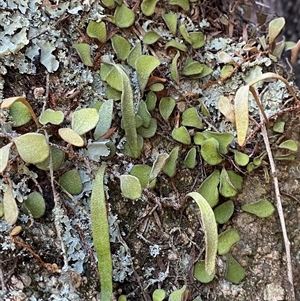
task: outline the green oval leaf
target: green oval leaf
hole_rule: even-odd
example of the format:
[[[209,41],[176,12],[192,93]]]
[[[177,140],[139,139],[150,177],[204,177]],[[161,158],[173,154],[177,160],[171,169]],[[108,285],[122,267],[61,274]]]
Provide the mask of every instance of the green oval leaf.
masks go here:
[[[273,131],[277,132],[278,133],[282,133],[284,132],[285,122],[283,121],[279,121],[275,122],[275,123],[273,127]]]
[[[135,69],[136,69],[136,60],[142,55],[142,51],[141,44],[140,42],[136,42],[135,46],[132,48],[127,58],[127,62],[129,65],[131,67]]]
[[[101,1],[104,5],[105,6],[110,9],[114,8],[115,4],[115,1],[113,0],[101,0]]]
[[[134,24],[135,19],[135,15],[133,11],[127,7],[123,2],[122,4],[117,6],[114,13],[115,23],[117,27],[122,28],[127,28]]]
[[[218,253],[219,255],[223,255],[228,253],[232,245],[239,241],[240,239],[240,237],[236,229],[230,229],[221,233],[218,237]]]
[[[169,3],[171,5],[175,5],[181,7],[183,10],[188,11],[190,10],[190,7],[189,0],[170,0]]]
[[[181,126],[181,127],[173,129],[172,134],[172,138],[177,141],[184,144],[188,145],[191,144],[191,138],[187,129],[183,126]]]
[[[107,39],[107,32],[105,23],[103,21],[99,22],[97,22],[90,20],[87,27],[87,35],[92,38],[95,38],[102,43],[105,43]]]
[[[195,61],[192,61],[183,68],[182,73],[183,75],[187,76],[198,75],[202,73],[203,69],[203,64],[200,63]]]
[[[194,127],[199,129],[203,129],[203,126],[202,121],[200,117],[196,108],[194,107],[193,107],[186,109],[182,114],[182,125],[187,126]]]
[[[149,111],[150,111],[154,110],[156,106],[157,98],[156,94],[152,91],[149,91],[146,97],[146,104]]]
[[[78,110],[73,113],[72,118],[71,126],[74,131],[80,135],[82,135],[86,133],[92,129],[97,125],[99,118],[98,111],[94,108],[85,108]]]
[[[142,126],[146,127],[147,129],[150,125],[151,121],[151,115],[148,110],[147,105],[145,101],[140,101],[139,104],[137,113],[142,119]]]
[[[43,111],[39,118],[40,123],[44,125],[48,123],[55,124],[53,125],[58,125],[62,123],[64,119],[64,115],[62,111],[55,111],[51,109],[45,109],[47,110]]]
[[[19,101],[16,101],[10,106],[9,111],[10,116],[13,118],[13,126],[16,127],[22,126],[30,121],[32,117],[30,111],[27,107],[26,105]]]
[[[130,175],[121,175],[120,178],[120,185],[123,196],[126,198],[134,200],[140,198],[142,194],[142,190],[141,185],[138,178],[134,176]]]
[[[196,152],[197,152],[195,147],[194,147],[190,149],[187,154],[184,160],[184,164],[187,168],[191,169],[195,168],[196,164],[197,164],[196,157]]]
[[[220,180],[220,171],[218,170],[214,170],[213,173],[204,180],[198,190],[198,194],[199,193],[205,198],[212,208],[218,204],[219,200],[219,194],[218,187]]]
[[[226,65],[222,67],[220,75],[221,78],[225,78],[229,76],[232,72],[233,70],[233,66],[229,65]]]
[[[83,188],[82,181],[79,172],[76,170],[70,170],[66,172],[59,178],[59,184],[68,192],[73,195],[75,195],[80,194]]]
[[[105,195],[104,188],[104,179],[105,165],[102,165],[97,172],[95,179],[93,183],[91,198],[91,202],[90,206],[91,214],[92,231],[93,243],[96,251],[98,262],[98,269],[100,276],[100,284],[101,288],[100,299],[103,300],[111,300],[112,296],[113,288],[112,278],[113,270],[112,258],[110,248],[110,243],[109,228]]]
[[[226,223],[230,218],[232,215],[234,211],[234,205],[233,201],[229,200],[230,201],[225,202],[214,209],[214,212],[217,223],[222,224]]]
[[[238,151],[234,151],[234,161],[240,166],[246,166],[249,162],[249,157],[248,155]]]
[[[281,143],[278,147],[280,148],[287,149],[291,151],[295,151],[295,153],[298,149],[298,146],[295,140],[290,140],[292,139],[288,140],[287,140]]]
[[[143,37],[143,43],[146,44],[150,45],[154,43],[161,37],[157,32],[153,31],[148,31],[148,33],[147,31]]]
[[[179,150],[179,146],[175,146],[177,147],[174,147],[169,155],[169,156],[163,169],[163,172],[170,177],[171,177],[175,176],[176,172],[176,163],[178,156]]]
[[[231,181],[229,174],[225,168],[223,168],[221,172],[220,179],[220,185],[219,190],[220,194],[224,196],[225,197],[232,197],[236,196],[238,192],[237,189]]]
[[[214,274],[215,269],[216,253],[217,253],[218,239],[217,225],[212,208],[203,196],[196,192],[191,192],[186,196],[193,198],[199,207],[200,211],[200,216],[205,236],[205,270],[208,275]]]
[[[59,170],[59,169],[64,161],[64,152],[59,149],[52,147],[50,147],[50,154],[48,158],[44,161],[36,164],[37,167],[42,170],[49,171],[50,169],[50,156],[52,156],[52,170],[55,171]]]
[[[204,160],[209,164],[212,165],[216,165],[222,162],[223,160],[219,153],[219,142],[214,138],[209,138],[205,140],[201,146],[201,155]]]
[[[150,75],[155,68],[159,66],[160,62],[156,57],[149,55],[141,55],[136,61],[136,68],[138,81],[141,92],[143,93],[148,81]]]
[[[154,188],[156,181],[155,179],[149,183],[150,179],[151,167],[147,165],[142,164],[138,164],[133,166],[129,174],[138,178],[141,186],[142,188],[146,188],[148,186],[148,182],[150,188]]]
[[[237,261],[233,258],[231,254],[228,253],[226,256],[227,258],[227,267],[225,277],[225,279],[235,284],[239,284],[244,278],[245,276],[245,272],[244,270]]]
[[[285,19],[282,17],[272,20],[269,24],[269,44],[272,44],[278,36],[283,28],[285,24]]]
[[[205,37],[203,33],[201,32],[192,32],[188,35],[190,35],[192,47],[195,49],[198,49],[204,46],[205,44]]]
[[[91,56],[90,45],[86,43],[75,43],[71,46],[74,48],[75,48],[80,58],[84,65],[89,66],[89,67],[93,66],[93,64]]]
[[[16,138],[14,142],[18,151],[18,152],[21,157],[26,163],[30,163],[34,164],[39,163],[45,160],[46,160],[49,155],[50,151],[50,148],[46,139],[44,135],[36,133],[27,133]]]
[[[75,146],[81,147],[84,145],[84,141],[80,135],[76,132],[73,130],[69,128],[60,128],[58,131],[59,134],[62,139],[68,143],[69,143]]]
[[[128,56],[130,52],[131,47],[130,43],[126,39],[119,35],[115,34],[111,39],[112,43],[112,46],[116,54],[119,59],[124,61]]]
[[[0,107],[3,109],[7,109],[11,107],[14,103],[19,102],[26,106],[30,113],[38,128],[40,125],[35,114],[35,113],[32,108],[28,101],[22,96],[18,96],[16,97],[12,97],[3,99]],[[22,108],[22,113],[23,115],[24,111]]]
[[[45,214],[46,208],[45,200],[43,196],[38,192],[33,192],[29,194],[26,199],[22,205],[22,211],[26,214],[28,214],[28,210],[34,219],[35,217],[36,219],[41,217]]]
[[[148,127],[140,127],[137,129],[137,133],[143,137],[146,138],[150,138],[154,136],[156,132],[157,128],[157,120],[155,118],[151,118],[150,123]]]
[[[215,272],[209,275],[209,273],[208,275],[205,269],[205,262],[206,261],[202,260],[196,263],[194,267],[194,277],[199,281],[202,283],[207,283],[211,282],[214,278],[215,276]]]
[[[172,113],[176,104],[175,100],[171,97],[162,97],[159,104],[159,111],[161,115],[165,121],[168,121],[168,119]]]
[[[166,292],[162,289],[157,289],[153,292],[152,296],[152,300],[155,301],[162,301],[164,300],[166,296]]]
[[[177,14],[173,13],[165,13],[167,14],[163,14],[163,16],[162,16],[166,24],[170,31],[174,36],[176,35],[177,25]]]
[[[185,284],[181,289],[173,291],[170,295],[169,297],[169,301],[181,301],[182,299],[182,297],[186,289],[186,288]]]
[[[274,213],[275,209],[272,203],[265,199],[263,199],[255,203],[247,204],[243,205],[242,208],[243,211],[253,214],[261,218],[265,218],[270,216]]]
[[[219,153],[224,155],[227,154],[229,145],[230,145],[233,140],[233,135],[229,133],[220,133],[208,131],[205,131],[201,133],[203,133],[204,137],[209,138],[213,138],[218,141],[219,145],[219,149],[218,147]]]
[[[160,0],[143,0],[141,4],[141,8],[142,12],[145,16],[150,16],[154,13],[155,9],[155,7],[157,3]]]

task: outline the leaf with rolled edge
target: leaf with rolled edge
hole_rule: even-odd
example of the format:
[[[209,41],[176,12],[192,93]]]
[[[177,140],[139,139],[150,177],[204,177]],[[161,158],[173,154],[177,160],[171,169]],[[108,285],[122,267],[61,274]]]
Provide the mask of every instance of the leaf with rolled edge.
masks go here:
[[[180,53],[178,50],[172,61],[171,68],[171,78],[175,81],[178,86],[179,84],[179,77],[177,64],[178,62],[178,58],[180,57]]]
[[[280,33],[283,28],[285,24],[285,19],[282,17],[278,18],[277,18],[271,21],[270,20],[269,27],[269,44],[272,44]]]
[[[112,273],[113,269],[111,252],[110,247],[109,227],[107,213],[106,202],[104,188],[104,179],[105,165],[102,165],[97,172],[96,176],[93,183],[90,208],[91,212],[92,234],[94,247],[96,251],[98,262],[98,269],[100,276],[100,281],[101,291],[100,296],[101,300],[111,300],[113,288],[112,277]]]
[[[164,153],[160,154],[159,154],[156,159],[152,166],[151,171],[149,177],[149,181],[151,181],[156,178],[161,171],[164,167],[167,160],[169,156],[168,154]]]
[[[177,25],[177,14],[173,13],[167,13],[162,16],[167,26],[173,35],[174,36],[176,35]]]
[[[74,48],[75,48],[78,53],[79,56],[84,65],[89,66],[89,67],[93,66],[92,57],[91,59],[91,54],[90,45],[86,43],[75,43],[71,46]]]
[[[170,97],[162,97],[159,104],[159,111],[161,115],[165,121],[169,121],[168,120],[173,111],[176,104],[174,98]]]
[[[143,42],[144,44],[148,44],[149,45],[154,43],[161,37],[157,32],[153,31],[148,31],[148,33],[147,31],[143,37]]]
[[[136,61],[142,54],[142,49],[141,44],[140,42],[136,42],[135,46],[132,48],[127,58],[127,62],[129,65],[131,67],[135,69],[136,67]]]
[[[212,208],[218,204],[219,200],[219,192],[218,187],[220,180],[220,171],[218,170],[214,170],[212,174],[207,177],[202,183],[198,190],[198,193],[202,195],[207,201]]]
[[[18,207],[16,203],[16,201],[13,195],[13,190],[11,182],[10,181],[5,191],[3,196],[4,218],[8,224],[9,225],[11,226],[15,224],[17,220],[19,212]]]
[[[11,142],[1,148],[0,151],[0,173],[2,173],[5,169],[8,163],[10,151],[10,149],[13,143]]]
[[[117,6],[114,13],[115,21],[116,26],[120,28],[127,28],[134,24],[135,19],[135,15],[133,11],[127,7],[123,2],[122,4]]]
[[[164,173],[170,177],[171,177],[175,176],[176,172],[176,163],[178,156],[179,150],[179,146],[175,146],[170,153],[168,158],[164,166],[163,171]]]
[[[160,0],[143,0],[141,4],[141,8],[142,12],[145,16],[150,16],[154,13],[155,9],[155,7],[157,3]]]
[[[94,133],[94,139],[96,140],[100,139],[103,135],[107,133],[111,126],[113,115],[113,108],[114,102],[111,98],[103,103],[98,112],[99,116],[99,120],[96,126]]]
[[[31,106],[28,101],[27,101],[25,97],[21,96],[16,96],[18,97],[12,97],[3,99],[0,107],[2,108],[0,109],[7,109],[11,107],[15,102],[20,102],[24,104],[26,106],[30,113],[38,128],[40,125],[34,112]]]
[[[130,149],[130,152],[134,158],[138,158],[141,152],[141,149],[138,144],[137,132],[135,122],[135,114],[133,102],[133,93],[129,77],[121,65],[109,63],[116,69],[118,73],[121,77],[122,90],[121,99],[121,107],[123,127],[125,131],[125,135],[128,145]]]
[[[188,11],[189,11],[190,7],[189,0],[170,0],[169,3],[171,5],[175,5],[181,7],[183,10]]]
[[[125,60],[128,56],[130,52],[131,48],[131,47],[130,43],[126,39],[119,35],[116,34],[111,38],[112,46],[117,56],[120,60]]]
[[[146,86],[150,75],[153,71],[155,68],[159,66],[160,62],[156,57],[149,55],[141,55],[136,61],[136,67],[138,82],[142,95]]]
[[[215,218],[214,213],[211,207],[204,197],[200,194],[196,192],[191,192],[185,197],[190,197],[194,199],[198,206],[200,210],[200,216],[202,223],[203,230],[205,235],[205,270],[209,276],[215,272],[215,264],[218,245],[218,237],[217,224]]]
[[[246,85],[239,88],[236,93],[234,101],[235,121],[237,133],[238,140],[238,144],[241,146],[244,144],[246,137],[248,129],[249,119],[249,109],[248,105],[249,97],[249,85]]]

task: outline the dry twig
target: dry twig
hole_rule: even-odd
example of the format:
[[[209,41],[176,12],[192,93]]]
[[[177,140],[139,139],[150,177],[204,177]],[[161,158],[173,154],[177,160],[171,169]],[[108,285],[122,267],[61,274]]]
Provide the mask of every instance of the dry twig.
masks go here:
[[[291,258],[290,246],[290,242],[288,238],[287,233],[284,215],[282,205],[278,179],[276,173],[276,168],[274,160],[269,141],[265,124],[263,118],[262,114],[260,114],[260,118],[262,123],[261,131],[264,141],[269,160],[272,175],[273,179],[275,194],[277,209],[283,234],[285,249],[286,253],[287,271],[288,281],[290,285],[290,292],[289,301],[295,301],[295,293],[293,281],[292,263]]]

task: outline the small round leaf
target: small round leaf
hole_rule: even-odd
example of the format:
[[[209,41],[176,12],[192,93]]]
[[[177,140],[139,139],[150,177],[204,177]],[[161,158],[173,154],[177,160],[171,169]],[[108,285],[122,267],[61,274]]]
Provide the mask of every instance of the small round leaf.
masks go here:
[[[69,128],[60,128],[58,131],[59,134],[63,140],[75,146],[82,147],[84,144],[84,140],[73,130]]]
[[[242,210],[255,215],[262,218],[268,217],[272,215],[274,213],[275,209],[272,203],[271,203],[267,200],[263,199],[255,203],[247,204],[246,204],[242,206]]]
[[[82,135],[86,133],[92,129],[96,126],[99,120],[99,116],[97,110],[93,108],[85,108],[74,112],[72,118],[72,123],[71,125],[73,130],[79,134],[77,135]]]
[[[76,170],[72,170],[65,172],[60,178],[59,180],[59,184],[67,191],[71,194],[76,195],[80,193],[82,191],[83,187],[81,178],[79,172]]]
[[[173,129],[172,134],[173,139],[179,142],[187,145],[191,144],[191,138],[187,129],[183,126],[181,126],[181,127]]]
[[[215,273],[210,274],[212,275],[207,274],[206,270],[205,269],[205,262],[206,261],[202,260],[198,262],[197,262],[194,267],[194,277],[199,281],[202,283],[208,283],[212,281],[214,279]]]
[[[44,135],[36,133],[28,133],[20,136],[14,141],[17,148],[18,152],[21,157],[25,162],[34,164],[42,162],[48,158],[50,149],[47,141]]]
[[[22,211],[27,214],[28,214],[28,210],[33,217],[34,218],[39,218],[43,216],[45,212],[46,208],[44,197],[38,192],[31,192],[27,197],[27,198],[22,206]]]
[[[130,199],[134,200],[139,198],[142,194],[142,188],[139,180],[137,177],[130,175],[121,175],[120,178],[121,186],[121,190],[124,197]]]

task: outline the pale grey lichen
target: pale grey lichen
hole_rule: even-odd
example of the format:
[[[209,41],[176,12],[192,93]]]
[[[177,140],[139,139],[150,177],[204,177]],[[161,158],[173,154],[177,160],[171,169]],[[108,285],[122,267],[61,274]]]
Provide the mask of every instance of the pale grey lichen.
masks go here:
[[[130,275],[134,272],[133,269],[133,265],[132,260],[130,254],[127,253],[125,247],[121,245],[119,249],[112,255],[113,263],[113,280],[118,282],[122,282]]]

